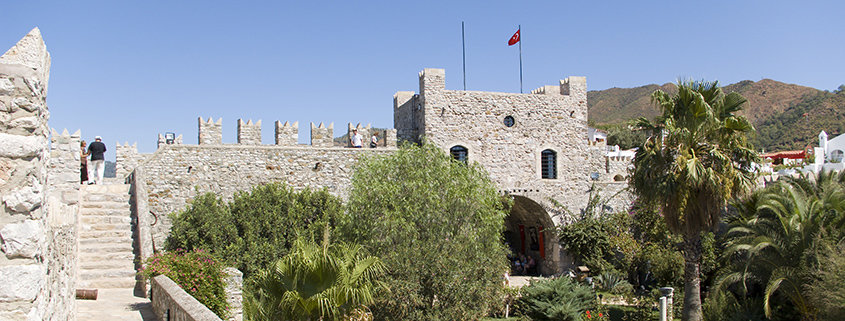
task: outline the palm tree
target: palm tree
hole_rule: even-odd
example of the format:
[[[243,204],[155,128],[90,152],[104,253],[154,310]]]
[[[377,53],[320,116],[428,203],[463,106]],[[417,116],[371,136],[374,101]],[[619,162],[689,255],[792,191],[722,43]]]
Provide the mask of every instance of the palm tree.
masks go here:
[[[828,237],[836,241],[841,239],[845,217],[845,172],[838,176],[831,173],[823,172],[814,177],[808,175],[797,178],[784,178],[775,185],[756,193],[751,197],[736,204],[737,212],[727,218],[730,228],[726,236],[728,246],[725,252],[726,259],[734,259],[727,272],[719,281],[716,291],[721,292],[732,286],[744,295],[752,285],[762,288],[763,310],[770,319],[773,315],[773,302],[780,297],[785,298],[805,320],[814,320],[815,308],[805,288],[812,282],[814,268],[818,267],[818,255],[814,252],[819,249],[819,241]]]
[[[715,227],[730,198],[748,192],[753,181],[752,162],[758,158],[748,145],[746,134],[755,130],[744,117],[736,115],[746,101],[742,96],[736,93],[724,94],[716,82],[679,82],[677,95],[672,96],[660,90],[653,92],[652,99],[663,111],[652,123],[644,118],[638,119],[635,126],[650,133],[648,137],[636,154],[630,180],[633,190],[644,203],[659,206],[670,230],[683,237],[682,248],[685,261],[684,277],[685,281],[683,320],[702,320],[700,289],[701,233]]]
[[[381,284],[377,279],[385,273],[385,266],[378,258],[364,255],[360,245],[342,243],[330,245],[326,236],[321,245],[296,240],[289,254],[274,263],[270,268],[259,275],[256,290],[251,304],[255,314],[252,319],[257,320],[339,320],[347,317],[354,312],[359,312],[374,301],[374,294]]]

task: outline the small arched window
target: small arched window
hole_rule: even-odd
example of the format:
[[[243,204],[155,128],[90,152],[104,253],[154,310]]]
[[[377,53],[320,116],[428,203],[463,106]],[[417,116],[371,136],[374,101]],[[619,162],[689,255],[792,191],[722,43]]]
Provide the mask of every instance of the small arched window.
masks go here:
[[[845,158],[845,152],[844,152],[841,150],[834,150],[831,154],[830,153],[831,157],[830,161],[833,163],[838,163],[843,162],[843,158]]]
[[[450,148],[450,153],[453,159],[466,164],[467,162],[468,153],[468,149],[466,147],[459,145],[457,145]]]
[[[541,174],[543,179],[557,179],[556,166],[556,152],[550,149],[546,149],[541,152]]]

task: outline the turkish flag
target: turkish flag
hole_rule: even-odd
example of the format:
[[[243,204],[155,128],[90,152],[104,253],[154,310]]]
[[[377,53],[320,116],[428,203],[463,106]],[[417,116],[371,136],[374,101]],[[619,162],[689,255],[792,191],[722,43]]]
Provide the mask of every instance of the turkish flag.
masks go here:
[[[509,39],[508,44],[510,46],[515,44],[520,41],[520,29],[518,29],[516,33]]]

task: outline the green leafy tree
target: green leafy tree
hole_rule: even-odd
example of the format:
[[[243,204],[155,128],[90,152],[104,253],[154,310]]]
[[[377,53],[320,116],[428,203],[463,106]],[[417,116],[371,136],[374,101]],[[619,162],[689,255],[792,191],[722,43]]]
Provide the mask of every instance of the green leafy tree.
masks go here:
[[[385,280],[391,291],[373,306],[374,318],[385,320],[471,320],[481,318],[502,302],[502,275],[507,270],[506,249],[502,240],[506,203],[498,193],[487,175],[479,165],[457,162],[436,146],[425,144],[421,146],[406,144],[398,151],[389,155],[369,157],[361,160],[353,177],[348,204],[348,215],[341,220],[338,228],[347,240],[361,244],[384,261],[389,271]]]
[[[307,188],[298,192],[286,185],[278,183],[255,186],[250,192],[237,192],[230,203],[226,203],[210,193],[198,196],[187,209],[172,216],[173,225],[166,244],[167,250],[184,249],[204,249],[228,260],[244,273],[245,278],[251,279],[252,275],[264,269],[287,253],[298,236],[310,237],[317,241],[325,224],[334,222],[343,209],[340,199],[324,190],[313,191]]]
[[[634,160],[634,167],[630,176],[630,185],[643,203],[659,205],[670,231],[683,236],[684,272],[685,295],[684,299],[683,320],[697,321],[702,319],[700,288],[700,265],[702,253],[701,233],[713,229],[718,223],[728,199],[749,190],[753,179],[751,165],[758,157],[748,146],[746,135],[754,129],[744,117],[735,115],[747,100],[737,93],[724,94],[716,82],[683,82],[678,84],[678,93],[672,96],[660,90],[653,92],[652,99],[661,109],[661,115],[651,122],[644,118],[638,119],[636,126],[650,135],[638,150]]]
[[[366,305],[373,304],[376,291],[380,284],[379,278],[386,272],[384,264],[377,257],[365,255],[360,245],[341,243],[330,244],[327,236],[320,245],[308,240],[296,240],[291,252],[264,271],[258,277],[249,316],[253,320],[343,320],[353,311],[366,309]]]
[[[525,314],[533,320],[564,321],[571,321],[582,320],[582,316],[592,307],[596,305],[595,295],[590,287],[577,283],[567,276],[539,281],[532,281],[529,285],[522,288],[519,303]]]

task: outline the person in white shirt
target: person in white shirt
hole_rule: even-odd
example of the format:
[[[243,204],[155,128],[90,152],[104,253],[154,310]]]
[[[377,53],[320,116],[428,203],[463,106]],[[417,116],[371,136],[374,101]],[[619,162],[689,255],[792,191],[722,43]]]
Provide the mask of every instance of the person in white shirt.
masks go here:
[[[378,131],[374,132],[372,138],[371,136],[370,148],[376,148],[378,145],[379,138],[378,137]]]
[[[358,133],[357,129],[353,129],[352,135],[350,137],[350,143],[352,148],[362,148],[362,136]]]

